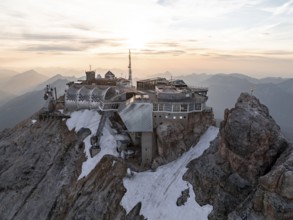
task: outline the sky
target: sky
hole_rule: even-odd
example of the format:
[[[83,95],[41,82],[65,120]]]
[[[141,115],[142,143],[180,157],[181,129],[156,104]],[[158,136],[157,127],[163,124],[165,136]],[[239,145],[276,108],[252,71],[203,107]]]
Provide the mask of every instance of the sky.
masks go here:
[[[17,0],[0,0],[0,67],[19,71],[34,68],[68,68],[84,70],[91,65],[93,69],[118,69],[126,73],[128,65],[128,49],[131,49],[133,73],[140,77],[169,71],[175,74],[206,73],[241,73],[256,77],[273,76],[293,77],[293,0],[161,0]]]

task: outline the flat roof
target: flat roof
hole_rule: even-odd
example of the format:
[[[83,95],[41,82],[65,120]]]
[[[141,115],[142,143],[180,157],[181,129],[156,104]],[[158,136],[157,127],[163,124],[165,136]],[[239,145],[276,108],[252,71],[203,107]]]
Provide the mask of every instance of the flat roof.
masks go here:
[[[139,82],[146,82],[160,80],[166,80],[167,82],[167,79],[165,78],[160,77],[156,77],[154,78],[150,78],[136,81]]]
[[[138,103],[134,102],[129,105],[124,109],[119,112],[119,114],[126,127],[129,132],[152,132],[153,130],[153,117],[152,119],[153,105],[150,103]]]

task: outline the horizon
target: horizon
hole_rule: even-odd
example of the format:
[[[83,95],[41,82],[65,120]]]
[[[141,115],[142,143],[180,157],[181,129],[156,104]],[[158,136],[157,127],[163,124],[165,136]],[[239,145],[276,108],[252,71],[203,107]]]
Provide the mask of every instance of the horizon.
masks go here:
[[[180,79],[180,77],[195,75],[203,75],[210,76],[221,75],[225,75],[244,76],[256,79],[274,78],[291,79],[293,78],[292,76],[285,77],[277,75],[270,75],[259,76],[251,75],[244,73],[235,72],[225,73],[220,72],[210,73],[203,72],[201,73],[192,72],[188,73],[175,73],[167,70],[160,73],[156,73],[150,74],[146,76],[137,75],[133,75],[133,80],[140,79],[144,79],[161,76],[167,78],[167,77],[175,79]],[[68,68],[51,68],[34,68],[22,70],[17,70],[0,68],[0,72],[12,71],[12,75],[8,78],[23,74],[27,72],[34,71],[38,74],[45,76],[49,79],[59,75],[66,77],[75,77],[77,78],[85,76],[85,71],[89,70],[72,69]],[[108,71],[112,72],[118,77],[128,78],[128,73],[124,72],[120,69],[114,68],[110,69],[100,68],[92,69],[96,74],[100,74],[102,77]],[[7,75],[6,78],[7,80]]]
[[[83,72],[90,65],[95,69],[119,69],[123,73],[127,73],[128,59],[128,49],[132,50],[132,59],[133,73],[140,77],[145,77],[168,71],[177,75],[187,75],[193,73],[205,73],[209,74],[224,73],[239,73],[256,78],[273,77],[292,77],[293,61],[293,45],[291,41],[293,34],[292,26],[293,18],[293,1],[251,0],[238,1],[228,0],[223,1],[213,0],[208,2],[201,0],[143,0],[139,2],[132,0],[118,2],[113,0],[97,2],[93,0],[55,1],[40,2],[36,0],[32,0],[24,2],[19,0],[5,0],[0,3],[1,9],[1,19],[0,58],[1,68],[10,69],[20,72],[30,69],[76,69]]]

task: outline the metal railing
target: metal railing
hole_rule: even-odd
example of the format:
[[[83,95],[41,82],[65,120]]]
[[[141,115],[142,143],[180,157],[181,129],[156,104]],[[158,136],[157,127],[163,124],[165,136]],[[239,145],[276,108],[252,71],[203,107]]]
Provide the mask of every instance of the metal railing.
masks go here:
[[[204,103],[153,103],[153,111],[156,112],[179,112],[183,113],[194,112],[202,112],[204,109]]]

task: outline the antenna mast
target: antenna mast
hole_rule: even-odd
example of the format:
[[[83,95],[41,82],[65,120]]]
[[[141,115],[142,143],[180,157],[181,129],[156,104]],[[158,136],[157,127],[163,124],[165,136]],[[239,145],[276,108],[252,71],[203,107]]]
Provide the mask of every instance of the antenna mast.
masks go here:
[[[129,76],[128,80],[130,81],[130,86],[132,86],[132,76],[131,61],[131,52],[129,48],[129,67],[128,65],[129,72]]]

